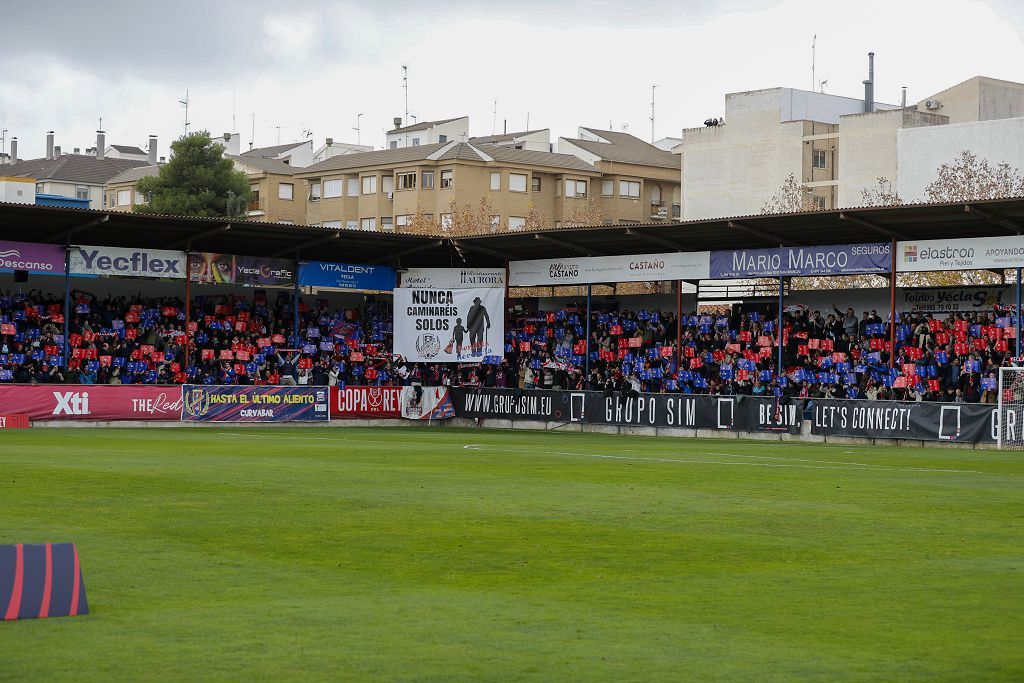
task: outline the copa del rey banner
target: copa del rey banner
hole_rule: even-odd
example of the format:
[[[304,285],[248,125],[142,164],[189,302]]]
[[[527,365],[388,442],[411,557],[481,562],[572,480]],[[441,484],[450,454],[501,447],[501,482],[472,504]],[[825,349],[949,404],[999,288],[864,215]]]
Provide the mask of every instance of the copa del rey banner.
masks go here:
[[[134,277],[184,279],[186,275],[185,252],[142,248],[138,249],[82,245],[72,248],[69,253],[70,274],[75,275],[91,275],[121,277]]]
[[[644,282],[668,280],[705,279],[709,277],[710,252],[678,252],[672,253],[620,256],[574,258],[551,260],[537,260],[517,261],[509,263],[509,282],[511,286],[527,286],[624,282]]]

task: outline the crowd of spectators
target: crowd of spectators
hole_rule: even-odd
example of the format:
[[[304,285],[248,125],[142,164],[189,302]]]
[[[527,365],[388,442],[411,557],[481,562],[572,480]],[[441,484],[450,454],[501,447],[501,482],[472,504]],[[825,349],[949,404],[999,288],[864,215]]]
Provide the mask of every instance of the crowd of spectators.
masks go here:
[[[299,336],[294,335],[294,304],[289,293],[254,290],[252,296],[199,296],[187,308],[176,298],[98,296],[77,289],[72,293],[67,358],[63,358],[64,301],[34,289],[26,294],[0,293],[0,382],[102,384],[152,383],[473,386],[829,398],[857,398],[995,403],[996,370],[1017,352],[1013,315],[1004,311],[947,314],[901,313],[895,325],[895,349],[890,341],[890,325],[875,311],[814,311],[794,305],[784,311],[782,365],[779,373],[778,326],[774,310],[748,310],[725,315],[690,313],[677,322],[673,311],[643,310],[593,311],[588,325],[584,308],[570,305],[555,311],[509,311],[504,350],[477,363],[449,364],[410,363],[393,355],[390,299],[369,299],[360,307],[333,309],[326,300],[307,297],[299,307]]]

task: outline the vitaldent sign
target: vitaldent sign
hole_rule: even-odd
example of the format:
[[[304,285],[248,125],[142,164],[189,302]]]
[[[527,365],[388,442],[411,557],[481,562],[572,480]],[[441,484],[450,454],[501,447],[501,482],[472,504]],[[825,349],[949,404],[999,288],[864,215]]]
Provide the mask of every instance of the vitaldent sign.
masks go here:
[[[431,289],[505,288],[505,269],[446,268],[412,268],[402,274],[400,287],[405,288]]]
[[[1024,267],[1024,237],[1020,236],[1002,237],[935,240],[901,241],[897,243],[897,272],[918,272],[952,270],[967,270],[997,268],[1011,268]]]
[[[511,286],[525,286],[630,282],[644,282],[670,280],[704,279],[709,277],[710,252],[676,252],[675,253],[541,260],[514,261],[509,264],[509,280]]]
[[[82,245],[72,248],[69,255],[70,263],[70,274],[75,275],[94,275],[120,277],[136,277],[184,279],[186,275],[184,252],[152,249],[131,249]]]

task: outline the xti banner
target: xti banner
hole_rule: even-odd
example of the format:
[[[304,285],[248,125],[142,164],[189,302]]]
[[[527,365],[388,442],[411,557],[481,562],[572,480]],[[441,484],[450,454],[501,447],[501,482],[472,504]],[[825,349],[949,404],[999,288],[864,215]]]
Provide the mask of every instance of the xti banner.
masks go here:
[[[181,421],[220,422],[278,422],[295,421],[316,422],[329,420],[330,401],[328,387],[322,386],[309,387],[265,386],[226,386],[182,385]]]
[[[444,289],[398,288],[394,292],[394,352],[412,362],[479,362],[489,356],[504,357],[504,288]]]

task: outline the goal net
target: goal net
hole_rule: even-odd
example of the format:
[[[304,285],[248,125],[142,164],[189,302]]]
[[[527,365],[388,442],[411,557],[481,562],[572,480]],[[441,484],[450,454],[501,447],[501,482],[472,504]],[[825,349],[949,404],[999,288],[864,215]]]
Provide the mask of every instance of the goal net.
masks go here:
[[[999,449],[1012,450],[1024,450],[1024,424],[1021,424],[1021,419],[1024,414],[1024,358],[1012,358],[1015,367],[1003,367],[999,369],[998,385],[998,436],[997,441]]]

